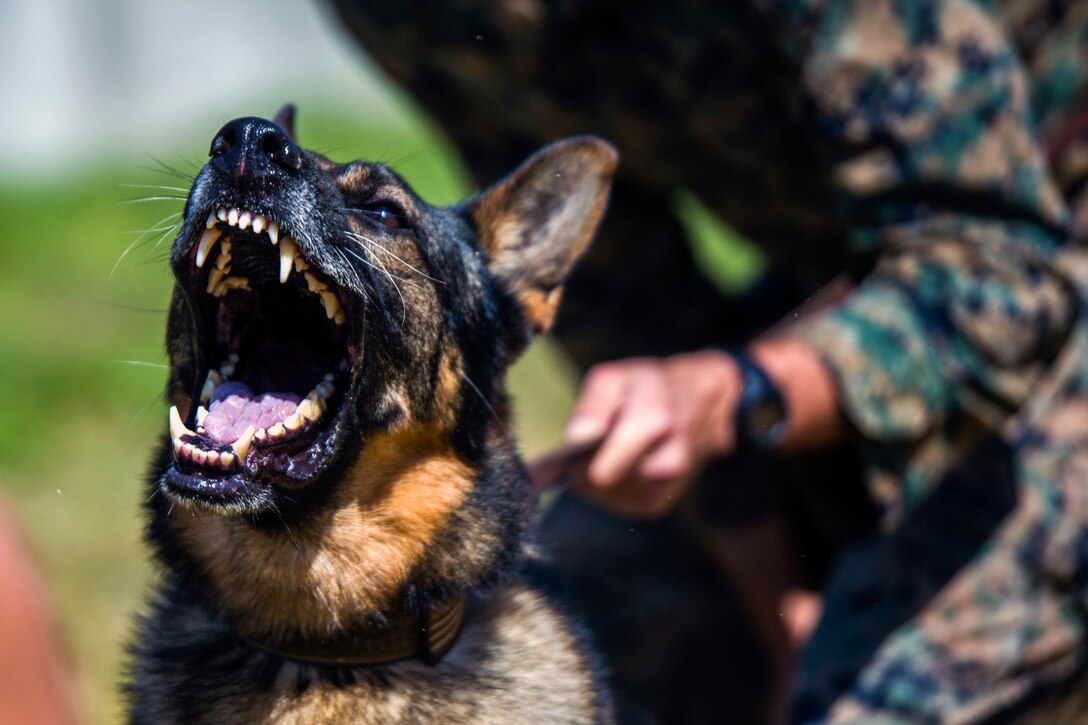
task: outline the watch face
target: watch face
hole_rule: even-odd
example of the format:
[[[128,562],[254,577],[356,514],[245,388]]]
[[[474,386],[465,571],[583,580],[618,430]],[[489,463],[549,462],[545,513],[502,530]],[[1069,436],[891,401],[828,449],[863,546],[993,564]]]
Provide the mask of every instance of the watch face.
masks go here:
[[[749,439],[759,447],[772,447],[778,444],[784,436],[785,428],[786,411],[782,400],[776,396],[765,396],[751,404],[747,412],[746,421]]]

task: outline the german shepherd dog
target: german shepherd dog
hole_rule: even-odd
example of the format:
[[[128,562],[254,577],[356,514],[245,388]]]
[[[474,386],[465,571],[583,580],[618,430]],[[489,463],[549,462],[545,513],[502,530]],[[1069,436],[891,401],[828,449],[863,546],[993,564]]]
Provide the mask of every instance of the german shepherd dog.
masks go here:
[[[194,181],[170,258],[175,284],[168,322],[170,425],[150,478],[149,540],[163,572],[149,612],[140,624],[127,688],[131,723],[609,722],[613,707],[578,629],[529,584],[533,558],[525,538],[534,496],[508,428],[504,370],[555,315],[564,280],[590,241],[605,207],[618,156],[610,145],[593,137],[572,138],[545,147],[498,184],[459,205],[441,208],[426,204],[388,167],[364,161],[339,164],[296,145],[289,106],[272,121],[250,117],[228,122],[213,138],[209,160]]]

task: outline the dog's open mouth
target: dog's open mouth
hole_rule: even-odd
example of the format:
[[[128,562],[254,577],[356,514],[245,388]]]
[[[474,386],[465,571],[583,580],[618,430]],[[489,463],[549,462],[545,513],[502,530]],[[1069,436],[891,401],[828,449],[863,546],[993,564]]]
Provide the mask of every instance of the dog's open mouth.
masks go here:
[[[221,206],[210,213],[179,277],[188,290],[196,319],[195,332],[202,365],[192,411],[185,421],[175,406],[170,411],[170,432],[175,462],[167,473],[166,482],[180,493],[217,500],[254,492],[263,485],[306,481],[329,459],[335,447],[336,420],[351,387],[357,354],[350,317],[352,302],[336,283],[305,259],[288,231],[260,213]]]

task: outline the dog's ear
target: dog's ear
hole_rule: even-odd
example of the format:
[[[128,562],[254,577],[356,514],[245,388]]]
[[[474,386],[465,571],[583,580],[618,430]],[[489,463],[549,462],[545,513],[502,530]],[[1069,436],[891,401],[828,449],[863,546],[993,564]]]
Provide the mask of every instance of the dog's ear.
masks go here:
[[[294,126],[296,107],[291,103],[287,103],[279,109],[273,119],[273,122],[281,128],[285,132],[292,141],[297,141]]]
[[[466,208],[475,224],[481,249],[487,255],[491,271],[518,302],[532,331],[538,333],[549,329],[557,310],[563,284],[575,263],[588,246],[603,214],[619,157],[613,146],[598,138],[586,136],[558,141],[538,151],[506,178],[468,202]]]

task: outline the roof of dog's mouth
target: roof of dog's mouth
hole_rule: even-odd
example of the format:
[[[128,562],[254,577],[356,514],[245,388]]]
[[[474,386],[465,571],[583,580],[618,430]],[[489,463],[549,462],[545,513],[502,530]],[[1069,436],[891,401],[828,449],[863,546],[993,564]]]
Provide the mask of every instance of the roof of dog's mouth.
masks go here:
[[[301,485],[330,459],[351,393],[359,356],[353,321],[357,302],[302,254],[290,232],[263,214],[224,205],[212,210],[176,274],[189,297],[195,316],[195,347],[200,364],[192,409],[186,421],[174,407],[170,412],[170,434],[175,462],[167,471],[165,482],[174,493],[218,501],[253,493],[273,483]]]

